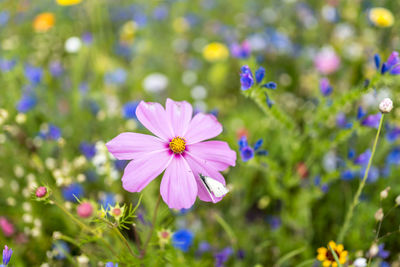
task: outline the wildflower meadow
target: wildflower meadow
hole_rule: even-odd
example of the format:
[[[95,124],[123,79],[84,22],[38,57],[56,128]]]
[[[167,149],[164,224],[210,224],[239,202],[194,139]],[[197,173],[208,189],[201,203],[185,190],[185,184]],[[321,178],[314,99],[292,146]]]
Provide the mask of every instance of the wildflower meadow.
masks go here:
[[[149,266],[338,267],[400,267],[400,17],[400,2],[372,0],[264,0],[0,0],[0,253],[0,267],[37,266],[41,267],[88,266]]]

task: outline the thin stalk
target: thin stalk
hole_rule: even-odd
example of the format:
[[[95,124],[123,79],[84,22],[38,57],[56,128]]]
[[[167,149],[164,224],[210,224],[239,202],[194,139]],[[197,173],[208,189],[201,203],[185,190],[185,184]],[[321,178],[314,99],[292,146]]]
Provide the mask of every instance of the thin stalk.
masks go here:
[[[152,224],[150,231],[145,242],[143,246],[143,248],[140,255],[140,258],[143,258],[146,253],[147,248],[152,237],[155,226],[157,216],[158,212],[158,210],[161,200],[161,195],[159,195],[156,203],[153,215]]]
[[[341,230],[339,234],[337,242],[341,244],[344,238],[344,237],[348,230],[350,226],[351,219],[352,219],[355,207],[359,204],[359,198],[365,185],[372,163],[373,158],[375,153],[379,137],[383,123],[384,118],[384,114],[382,114],[379,125],[378,129],[373,146],[371,155],[366,169],[362,180],[359,185],[358,189],[354,197],[353,201],[348,210],[345,219],[345,221]]]
[[[119,259],[120,258],[118,255],[109,243],[108,243],[95,231],[89,227],[85,224],[78,220],[75,216],[70,213],[67,209],[57,202],[53,200],[52,202],[58,207],[65,213],[77,224],[83,229],[97,237],[103,244],[107,246],[107,247],[111,252],[111,253]]]
[[[139,256],[137,255],[133,252],[133,251],[131,247],[126,239],[116,227],[114,227],[112,228],[114,232],[115,232],[125,245],[128,249],[131,255],[136,258]]]

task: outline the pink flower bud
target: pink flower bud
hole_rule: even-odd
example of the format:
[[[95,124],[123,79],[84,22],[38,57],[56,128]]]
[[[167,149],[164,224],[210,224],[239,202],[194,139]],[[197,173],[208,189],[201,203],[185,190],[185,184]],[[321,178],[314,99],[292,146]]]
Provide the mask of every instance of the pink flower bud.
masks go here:
[[[80,216],[82,218],[87,218],[92,216],[93,211],[93,207],[91,203],[88,202],[84,202],[80,204],[77,209],[78,216]]]
[[[35,193],[36,197],[41,198],[45,197],[47,194],[47,188],[43,186],[41,186],[37,188]]]
[[[0,228],[3,232],[6,237],[9,237],[13,235],[15,231],[14,226],[14,225],[9,222],[6,218],[2,217],[0,217]]]

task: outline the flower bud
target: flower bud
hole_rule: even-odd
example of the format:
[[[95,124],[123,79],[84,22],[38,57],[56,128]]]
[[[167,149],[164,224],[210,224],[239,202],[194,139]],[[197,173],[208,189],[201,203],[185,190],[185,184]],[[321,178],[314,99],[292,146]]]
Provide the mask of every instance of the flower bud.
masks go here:
[[[78,206],[77,211],[78,215],[82,218],[88,218],[92,216],[93,212],[93,207],[91,203],[89,202],[83,202]]]
[[[377,244],[376,243],[372,244],[372,245],[369,250],[369,256],[372,257],[376,256],[378,254],[379,250],[379,248]]]
[[[380,193],[380,198],[382,199],[386,199],[391,188],[389,187],[386,188],[382,191]]]
[[[46,187],[45,186],[41,186],[37,188],[35,193],[36,197],[41,198],[43,198],[47,196],[48,191]]]
[[[393,103],[391,99],[390,98],[386,98],[382,100],[379,105],[379,110],[383,113],[388,113],[392,110],[393,106]]]
[[[378,221],[382,221],[382,220],[384,216],[383,210],[381,207],[375,214],[375,219]]]

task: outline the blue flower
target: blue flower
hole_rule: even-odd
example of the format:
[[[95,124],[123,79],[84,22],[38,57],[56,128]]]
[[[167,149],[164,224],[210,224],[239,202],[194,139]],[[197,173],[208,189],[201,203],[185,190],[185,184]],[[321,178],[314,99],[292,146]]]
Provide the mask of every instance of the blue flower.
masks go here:
[[[156,20],[163,20],[167,18],[168,14],[168,7],[165,5],[160,5],[156,7],[155,7],[153,11],[153,18]]]
[[[43,72],[43,71],[41,68],[29,65],[25,65],[25,77],[34,85],[36,85],[40,83],[42,78]]]
[[[357,110],[357,120],[361,120],[366,114],[366,110],[365,112],[361,106],[359,106]]]
[[[375,54],[374,57],[374,61],[376,69],[379,70],[380,68],[381,59],[379,55],[380,54]]]
[[[241,150],[243,148],[248,146],[247,138],[246,136],[242,136],[239,140],[238,144],[239,146],[239,150]]]
[[[2,261],[3,259],[3,265],[7,266],[11,258],[13,252],[11,248],[10,250],[7,245],[6,245],[4,249],[3,250]]]
[[[241,88],[243,90],[247,90],[251,88],[253,86],[254,82],[253,75],[251,69],[246,65],[241,68],[240,78]]]
[[[63,188],[62,191],[63,196],[66,201],[77,202],[76,198],[80,199],[82,195],[83,197],[84,192],[83,188],[80,184],[76,183],[75,183]]]
[[[123,117],[127,119],[137,119],[136,114],[136,110],[139,103],[138,101],[132,101],[125,103],[122,109]]]
[[[9,20],[10,15],[9,12],[5,11],[1,11],[3,12],[0,12],[0,26],[2,26],[6,25]]]
[[[117,203],[116,202],[114,194],[110,193],[106,193],[101,199],[99,202],[99,203],[103,208],[107,210],[110,207],[108,206],[113,206]]]
[[[330,81],[326,78],[322,78],[320,81],[320,89],[321,93],[325,96],[329,96],[332,93],[333,89],[329,82]]]
[[[243,161],[245,162],[249,160],[254,157],[254,150],[249,146],[247,146],[240,150],[240,154],[242,158]]]
[[[95,144],[89,143],[84,141],[80,143],[79,148],[81,152],[87,159],[91,159],[92,158],[96,155],[96,148]]]
[[[129,161],[127,160],[116,160],[114,163],[115,168],[120,171],[123,171],[125,168]]]
[[[125,70],[121,68],[118,68],[111,72],[108,72],[105,76],[105,83],[112,84],[120,85],[125,83],[127,76],[127,74]]]
[[[256,151],[261,147],[263,143],[263,139],[259,139],[259,141],[258,139],[254,145],[254,150]]]
[[[342,181],[343,180],[347,181],[349,180],[353,180],[355,177],[354,173],[350,170],[344,170],[341,174]]]
[[[277,84],[274,82],[269,82],[264,84],[263,83],[262,87],[266,87],[264,88],[275,90],[277,88]]]
[[[106,267],[118,267],[118,265],[116,262],[115,264],[112,262],[107,262],[105,266]]]
[[[281,225],[282,224],[281,220],[279,216],[269,216],[267,219],[267,220],[270,225],[272,230],[274,230],[278,229]]]
[[[66,254],[69,254],[70,249],[69,248],[66,242],[65,242],[61,240],[57,240],[57,241],[53,243],[52,247],[53,253],[53,257],[58,260],[61,260],[66,258]]]
[[[216,267],[220,267],[224,266],[224,264],[229,258],[233,253],[233,249],[230,247],[226,247],[228,248],[225,248],[221,251],[219,252],[214,255],[215,259],[215,265]]]
[[[256,81],[258,83],[259,83],[264,79],[265,73],[265,69],[263,67],[259,67],[259,69],[257,69],[255,73]]]
[[[366,181],[369,183],[372,183],[376,181],[379,177],[379,169],[373,166],[371,166],[369,171],[368,176]],[[362,178],[364,175],[366,170],[366,166],[363,166],[360,172],[360,177]]]
[[[388,164],[400,165],[400,147],[395,147],[388,155],[386,159],[386,160]]]
[[[179,249],[183,251],[183,252],[187,252],[192,244],[194,236],[192,232],[188,230],[184,229],[180,230],[179,230],[173,233],[172,238],[172,244],[174,247]]]
[[[49,124],[47,128],[39,132],[39,137],[40,137],[47,140],[59,140],[57,139],[61,138],[61,129],[55,125]]]
[[[202,254],[211,250],[211,245],[207,242],[205,241],[201,241],[199,245],[196,253],[200,255],[202,255]]]
[[[26,113],[32,109],[36,106],[37,102],[36,96],[32,93],[30,92],[28,92],[24,94],[23,95],[17,104],[16,108],[17,108],[18,111],[22,113]]]

